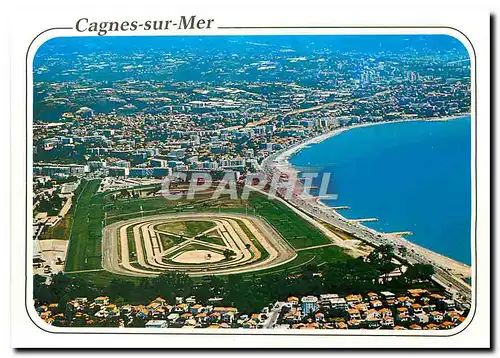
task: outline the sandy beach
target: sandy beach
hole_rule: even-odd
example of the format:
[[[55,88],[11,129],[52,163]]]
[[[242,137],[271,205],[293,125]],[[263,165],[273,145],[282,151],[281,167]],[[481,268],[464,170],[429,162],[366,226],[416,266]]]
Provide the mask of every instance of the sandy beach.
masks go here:
[[[299,152],[303,149],[311,145],[320,143],[328,139],[345,131],[358,128],[391,123],[411,122],[420,121],[447,121],[457,119],[469,115],[469,113],[459,114],[461,115],[440,117],[402,119],[393,121],[383,121],[364,123],[354,125],[346,127],[340,127],[333,130],[308,139],[300,143],[291,146],[277,155],[274,159],[281,166],[287,167],[292,171],[297,171],[290,164],[288,160],[291,156]]]

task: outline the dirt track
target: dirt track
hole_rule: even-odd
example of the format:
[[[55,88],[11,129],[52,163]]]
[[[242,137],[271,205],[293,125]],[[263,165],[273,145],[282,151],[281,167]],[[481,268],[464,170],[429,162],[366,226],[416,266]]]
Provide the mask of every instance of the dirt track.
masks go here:
[[[102,249],[103,253],[102,264],[104,269],[113,273],[131,276],[156,276],[165,270],[182,271],[192,276],[231,274],[262,270],[281,265],[294,259],[297,254],[289,244],[268,224],[259,218],[252,216],[232,214],[197,213],[186,213],[182,214],[158,215],[122,221],[109,225],[103,229]],[[199,240],[200,233],[194,237],[185,237],[181,243],[165,249],[159,236],[160,233],[174,237],[179,237],[179,235],[155,229],[157,225],[165,222],[181,220],[190,221],[212,221],[216,224],[213,229],[207,230],[202,234],[216,231],[224,242],[224,246]],[[211,252],[214,258],[226,249],[230,249],[235,253],[233,257],[216,262],[212,260],[186,261],[172,259],[181,255],[188,257],[193,256],[196,250],[205,250],[206,254]],[[136,257],[131,261],[127,230],[131,226]],[[263,254],[246,234],[242,225],[251,233],[267,253],[267,257],[262,259]],[[196,245],[194,250],[191,245]]]

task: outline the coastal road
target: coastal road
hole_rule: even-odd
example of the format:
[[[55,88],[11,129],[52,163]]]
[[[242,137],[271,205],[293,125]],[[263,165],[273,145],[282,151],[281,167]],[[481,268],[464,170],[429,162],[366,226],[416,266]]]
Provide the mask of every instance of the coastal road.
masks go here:
[[[471,304],[471,287],[461,278],[451,273],[453,268],[461,265],[454,261],[423,248],[395,235],[384,235],[379,233],[364,226],[359,223],[350,221],[324,205],[315,200],[303,198],[295,193],[287,197],[287,190],[294,190],[289,186],[285,185],[277,188],[277,198],[287,204],[292,208],[299,212],[305,213],[314,218],[319,219],[344,231],[355,237],[376,247],[385,244],[390,244],[397,248],[402,247],[406,247],[406,256],[395,255],[401,260],[413,265],[416,264],[430,264],[435,268],[434,280],[450,292],[455,293],[458,300],[469,305]],[[287,165],[282,158],[280,161],[280,152],[267,158],[262,164],[263,174],[267,177],[268,182],[272,182],[273,177],[278,178],[284,173],[287,173],[279,168]]]

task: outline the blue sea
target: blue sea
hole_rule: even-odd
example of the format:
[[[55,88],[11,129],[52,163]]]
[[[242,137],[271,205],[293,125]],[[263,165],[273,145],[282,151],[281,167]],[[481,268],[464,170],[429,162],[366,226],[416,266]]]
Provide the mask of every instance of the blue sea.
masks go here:
[[[291,158],[290,163],[303,172],[314,171],[333,173],[327,193],[339,195],[336,200],[322,200],[329,206],[350,206],[350,210],[338,211],[348,218],[378,218],[378,222],[368,222],[364,225],[383,232],[410,231],[414,234],[406,238],[417,244],[467,264],[471,264],[471,122],[470,115],[458,119],[446,121],[420,121],[391,123],[355,128],[341,133],[323,142],[304,149]]]

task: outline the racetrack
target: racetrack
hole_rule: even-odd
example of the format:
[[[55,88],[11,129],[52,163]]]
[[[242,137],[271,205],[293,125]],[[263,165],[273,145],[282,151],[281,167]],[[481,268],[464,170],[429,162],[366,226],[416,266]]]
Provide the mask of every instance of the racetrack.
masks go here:
[[[255,271],[272,268],[286,263],[298,256],[294,249],[265,221],[258,217],[240,214],[188,213],[177,214],[158,215],[122,221],[106,226],[103,230],[102,253],[102,265],[105,270],[117,274],[131,276],[156,276],[165,271],[184,272],[190,276],[223,275]],[[178,230],[168,231],[169,228],[188,227],[192,228],[189,236]],[[194,228],[202,228],[197,232]]]

